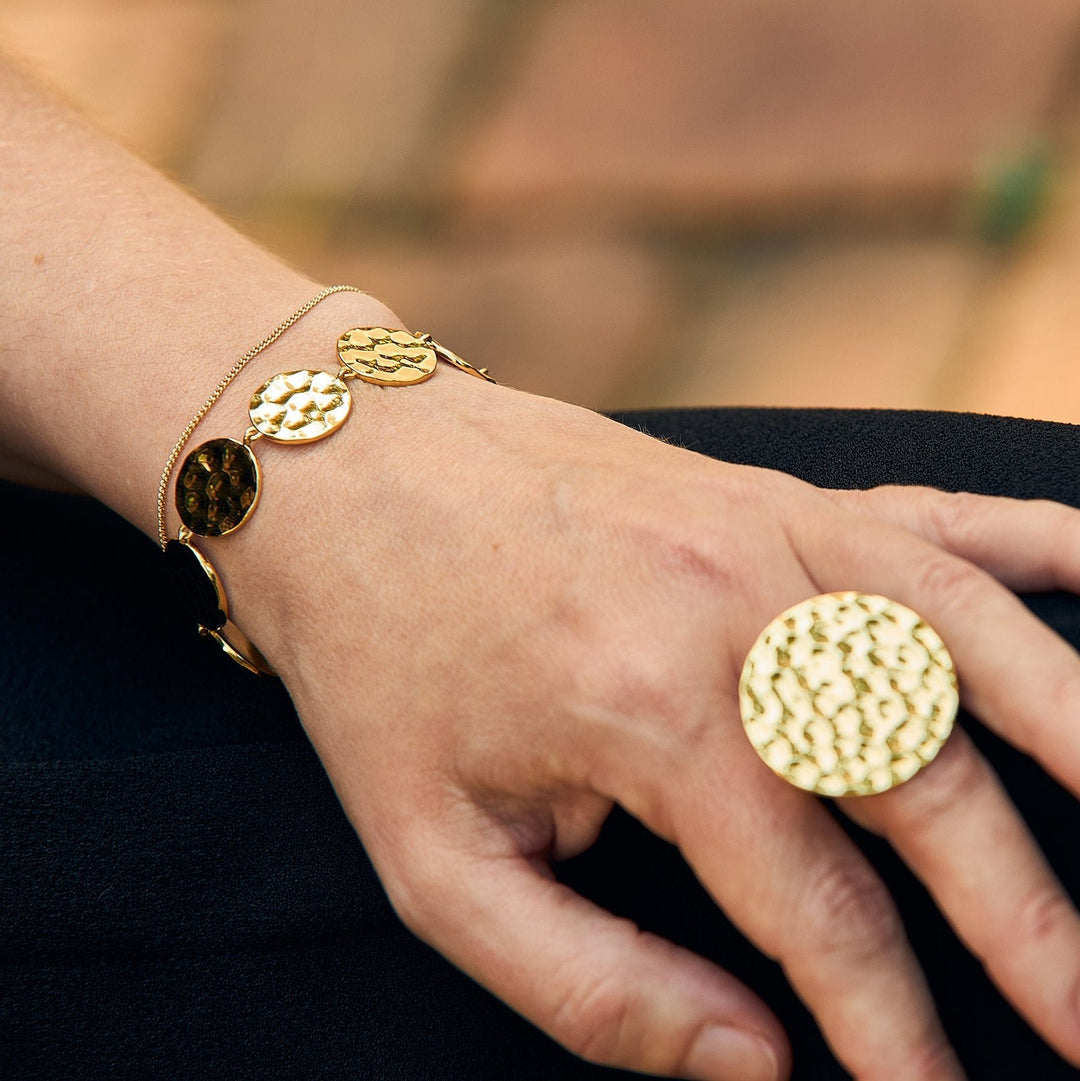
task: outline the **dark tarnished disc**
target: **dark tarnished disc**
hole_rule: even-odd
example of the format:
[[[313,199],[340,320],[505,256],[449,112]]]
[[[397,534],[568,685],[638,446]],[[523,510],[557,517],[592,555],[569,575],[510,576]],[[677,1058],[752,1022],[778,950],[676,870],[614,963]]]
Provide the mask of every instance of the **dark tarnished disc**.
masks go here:
[[[177,601],[185,613],[201,627],[207,630],[218,630],[224,626],[227,619],[227,602],[216,571],[205,557],[189,545],[177,540],[168,540],[164,553]]]
[[[193,450],[185,459],[178,475],[176,487],[176,508],[183,523],[196,534],[207,537],[221,536],[238,528],[253,510],[258,499],[260,478],[258,464],[252,452],[244,444],[228,438],[219,438],[205,442]]]

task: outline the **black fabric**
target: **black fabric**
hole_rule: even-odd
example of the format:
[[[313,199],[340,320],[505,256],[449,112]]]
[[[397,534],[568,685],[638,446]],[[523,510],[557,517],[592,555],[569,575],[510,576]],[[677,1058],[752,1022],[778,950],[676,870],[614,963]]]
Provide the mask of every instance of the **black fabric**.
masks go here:
[[[7,615],[0,633],[0,1078],[166,1078],[591,1079],[639,1076],[594,1068],[572,1058],[416,940],[399,924],[304,735],[282,684],[245,673],[194,633],[173,603],[159,553],[151,542],[93,501],[0,483],[9,526],[1,538]],[[834,488],[909,483],[1080,503],[1080,440],[1071,426],[958,414],[735,409],[641,413],[619,418],[665,438],[726,460],[774,467]],[[844,1077],[779,973],[715,909],[675,851],[617,811],[592,851],[559,867],[559,876],[607,906],[720,962],[750,984],[777,1010],[794,1042],[797,1081],[830,1081]],[[956,941],[923,891],[883,844],[847,826],[890,884],[931,981],[943,1017],[973,1079],[1071,1078],[1077,1074],[1028,1031]],[[1080,890],[1076,802],[1024,758],[965,716],[963,722],[999,771],[1070,891]],[[1056,593],[1026,599],[1033,611],[1080,646],[1080,602]]]

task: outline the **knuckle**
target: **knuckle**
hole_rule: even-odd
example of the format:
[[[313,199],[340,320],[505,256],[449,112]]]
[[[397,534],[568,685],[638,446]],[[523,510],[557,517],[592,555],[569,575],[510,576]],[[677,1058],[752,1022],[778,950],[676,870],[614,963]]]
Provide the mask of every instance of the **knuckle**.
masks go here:
[[[740,592],[745,586],[745,570],[737,565],[730,549],[714,543],[699,534],[687,535],[671,535],[656,539],[652,547],[653,570],[663,576],[660,580],[675,580],[695,589],[728,596],[734,592]]]
[[[795,922],[804,939],[795,948],[804,953],[810,948],[816,952],[843,953],[859,956],[870,956],[892,949],[903,937],[900,917],[884,884],[868,867],[849,859],[830,864],[813,880],[804,900],[802,918]]]
[[[898,504],[908,509],[911,505],[913,498],[922,500],[927,492],[933,493],[937,490],[917,486],[898,484],[882,484],[863,489],[843,490],[837,493],[848,496],[859,506],[864,508],[877,506],[885,511]]]
[[[944,600],[954,608],[962,609],[972,605],[985,586],[985,573],[964,560],[944,553],[940,553],[929,557],[923,564],[917,576],[916,583],[919,596],[931,597]]]
[[[955,1053],[944,1034],[940,1029],[934,1033],[926,1036],[912,1047],[902,1058],[902,1071],[896,1076],[901,1076],[908,1081],[936,1081],[940,1078],[955,1076],[958,1064]]]
[[[663,723],[686,717],[693,704],[692,689],[681,676],[673,659],[669,659],[665,650],[646,655],[645,650],[608,653],[582,665],[578,681],[577,696],[579,700],[596,705],[605,716],[614,715],[620,718],[637,718]]]
[[[704,685],[699,667],[687,662],[686,643],[677,636],[681,633],[677,628],[669,634],[643,629],[639,623],[630,634],[625,634],[614,649],[610,641],[583,649],[571,675],[571,696],[582,718],[598,718],[606,725],[617,719],[623,739],[632,731],[648,739],[654,750],[677,753],[679,748],[715,726],[712,695]]]
[[[590,1062],[607,1065],[621,1065],[630,1061],[632,1049],[628,1045],[628,1039],[641,1027],[634,1024],[635,1007],[631,990],[611,973],[604,973],[574,982],[557,1009],[552,1026],[552,1035],[573,1053]]]
[[[897,825],[907,829],[924,827],[937,830],[939,824],[967,805],[971,798],[990,778],[983,760],[970,744],[964,740],[961,733],[954,733],[936,759],[907,784],[892,794]]]
[[[1080,667],[1070,658],[1065,666],[1046,676],[1039,690],[1047,705],[1040,717],[1065,718],[1072,715],[1080,698]],[[1047,764],[1059,761],[1061,754],[1061,729],[1057,726],[1040,722],[1039,717],[1017,717],[1018,727],[1023,726],[1019,734],[1028,753]]]
[[[670,1010],[656,1011],[655,987],[651,981],[643,982],[633,970],[618,967],[582,975],[580,966],[575,965],[572,971],[563,972],[565,990],[548,1030],[550,1034],[574,1054],[595,1064],[655,1074],[684,1076],[687,1059],[701,1030],[701,1019],[690,1017],[676,1023]],[[656,956],[669,955],[675,948],[672,944],[640,929],[630,921],[620,920],[628,937],[631,952],[641,949]]]
[[[1076,704],[1080,699],[1080,666],[1071,663],[1047,678],[1044,692],[1051,716],[1068,717],[1076,709]],[[1050,741],[1051,749],[1060,738],[1059,734],[1049,726],[1045,726],[1051,737]]]
[[[1046,528],[1049,532],[1065,541],[1067,538],[1074,537],[1080,525],[1080,518],[1076,507],[1046,499],[1030,500],[1032,505],[1029,509],[1043,516],[1046,520]]]
[[[929,488],[923,490],[923,516],[931,534],[947,547],[964,543],[978,527],[985,498],[969,492],[945,492]]]
[[[1016,924],[1019,933],[1017,938],[1029,942],[1042,942],[1052,939],[1075,923],[1076,916],[1072,903],[1060,889],[1050,883],[1043,883],[1028,894],[1019,907]]]
[[[731,521],[747,523],[747,529],[764,514],[763,505],[781,498],[773,489],[784,486],[763,480],[765,471],[741,470],[737,474],[701,475],[695,477],[684,494],[665,518],[635,516],[629,524],[629,537],[649,570],[658,580],[673,583],[689,589],[704,589],[710,592],[739,593],[747,590],[746,551],[741,552],[716,527],[717,513]]]

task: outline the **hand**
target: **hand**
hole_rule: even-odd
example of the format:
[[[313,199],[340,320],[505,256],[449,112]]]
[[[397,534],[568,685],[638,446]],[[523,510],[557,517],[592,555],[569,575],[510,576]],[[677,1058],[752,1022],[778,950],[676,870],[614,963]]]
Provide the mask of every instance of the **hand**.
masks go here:
[[[965,705],[1073,789],[1080,789],[1080,740],[1070,716],[1080,698],[1080,666],[1071,648],[1031,616],[1007,589],[1080,588],[1080,515],[1061,506],[901,489],[824,492],[780,473],[714,462],[569,406],[497,388],[448,370],[417,388],[369,391],[343,431],[316,447],[259,449],[268,480],[258,514],[238,534],[207,545],[228,584],[235,617],[283,676],[301,718],[400,915],[413,930],[568,1048],[593,1060],[664,1075],[743,1081],[787,1076],[790,1054],[779,1024],[760,1000],[720,968],[602,911],[554,880],[548,863],[588,848],[615,801],[679,847],[720,906],[766,953],[779,959],[841,1060],[859,1081],[920,1081],[961,1077],[887,891],[818,800],[780,781],[756,757],[741,729],[735,694],[743,657],[764,624],[789,605],[825,590],[881,592],[919,611],[942,635],[956,659]],[[1068,1059],[1080,1064],[1080,923],[994,776],[962,731],[956,731],[935,763],[898,790],[840,804],[856,821],[889,837],[1018,1010]]]

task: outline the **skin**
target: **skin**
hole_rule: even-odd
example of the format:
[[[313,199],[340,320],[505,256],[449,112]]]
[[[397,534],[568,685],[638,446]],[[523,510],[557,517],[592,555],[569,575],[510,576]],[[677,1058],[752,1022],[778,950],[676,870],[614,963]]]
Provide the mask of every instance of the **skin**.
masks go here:
[[[771,775],[744,740],[735,697],[741,661],[762,626],[787,606],[822,591],[854,589],[891,596],[926,616],[953,650],[967,707],[1080,793],[1080,665],[1074,651],[1025,610],[1008,589],[1080,589],[1080,513],[1059,506],[901,488],[829,493],[774,472],[719,463],[628,430],[586,410],[485,383],[444,367],[429,382],[408,389],[355,386],[355,416],[326,442],[297,448],[258,444],[266,485],[256,514],[238,533],[203,544],[227,585],[233,617],[275,666],[397,910],[410,928],[568,1048],[595,1061],[676,1077],[745,1081],[787,1077],[791,1051],[769,1007],[720,968],[603,912],[552,879],[550,862],[588,848],[615,802],[679,847],[719,905],[769,955],[779,959],[843,1063],[858,1081],[954,1081],[962,1076],[884,886],[816,800]],[[193,200],[36,89],[9,65],[0,65],[0,447],[8,474],[91,493],[154,537],[157,479],[175,438],[232,361],[319,288],[231,230]],[[1068,1060],[1080,1066],[1080,921],[986,763],[959,730],[933,764],[899,790],[842,803],[855,820],[889,838],[1017,1009]],[[348,326],[401,323],[373,298],[346,294],[330,298],[252,363],[195,435],[242,434],[251,389],[280,369],[334,366],[333,341]]]

